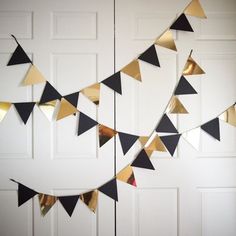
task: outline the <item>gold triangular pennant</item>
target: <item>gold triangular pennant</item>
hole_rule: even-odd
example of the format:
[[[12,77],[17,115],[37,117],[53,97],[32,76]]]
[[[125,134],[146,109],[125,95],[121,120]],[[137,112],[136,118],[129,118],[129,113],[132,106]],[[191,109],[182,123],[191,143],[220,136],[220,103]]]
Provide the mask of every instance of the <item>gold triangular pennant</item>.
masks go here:
[[[236,127],[236,104],[234,105],[229,108],[219,116],[219,120],[220,119],[231,125]]]
[[[110,128],[103,125],[99,124],[99,144],[100,148],[102,146],[117,134],[117,131],[114,130]]]
[[[156,151],[165,152],[167,151],[159,136],[157,134],[154,139],[152,141],[145,149],[148,151]]]
[[[147,142],[149,138],[148,136],[140,136],[139,139],[139,141],[142,147],[145,146],[145,145]]]
[[[76,113],[77,112],[77,108],[75,107],[69,102],[64,98],[61,99],[60,108],[57,116],[57,120],[63,119],[64,118],[68,116]]]
[[[176,96],[174,96],[170,99],[172,100],[170,101],[166,111],[167,113],[178,114],[184,114],[188,113],[188,112],[181,102],[180,101]]]
[[[173,36],[171,31],[169,30],[168,30],[164,32],[161,36],[156,39],[155,44],[160,46],[163,47],[176,51],[177,51],[177,50]]]
[[[199,150],[200,140],[200,127],[196,128],[192,130],[182,133],[183,138],[188,142],[197,150]]]
[[[136,185],[137,187],[136,182],[133,170],[131,166],[130,165],[126,167],[119,172],[116,176],[117,179],[121,181],[136,187]]]
[[[134,60],[123,68],[121,69],[121,73],[122,72],[132,77],[137,80],[141,81],[141,74],[138,60],[136,60],[138,59]]]
[[[40,209],[42,216],[45,216],[47,213],[55,203],[57,201],[57,197],[53,196],[40,193],[38,195],[40,207]]]
[[[56,105],[57,101],[58,100],[53,100],[55,101],[51,101],[46,103],[40,104],[38,102],[38,106],[40,109],[48,119],[50,121],[52,121]]]
[[[91,191],[80,195],[80,196],[81,201],[85,202],[83,203],[86,204],[91,211],[95,212],[97,207],[98,197],[98,191],[96,190],[92,191]]]
[[[185,8],[184,13],[188,15],[194,16],[202,18],[207,18],[201,5],[199,1],[200,0],[192,0],[192,2],[190,2],[188,6]]]
[[[184,67],[183,72],[182,74],[186,76],[187,75],[196,75],[205,74],[205,73],[199,65],[195,62],[191,56],[190,55]]]
[[[11,103],[7,102],[0,102],[0,122],[3,120],[9,110],[11,106]]]
[[[29,69],[23,82],[23,85],[32,85],[40,83],[46,82],[46,80],[41,73],[37,68],[35,65],[31,65]]]
[[[94,104],[99,105],[100,93],[100,83],[95,83],[97,84],[94,84],[88,87],[81,90],[81,93],[85,95],[88,99],[94,103]]]

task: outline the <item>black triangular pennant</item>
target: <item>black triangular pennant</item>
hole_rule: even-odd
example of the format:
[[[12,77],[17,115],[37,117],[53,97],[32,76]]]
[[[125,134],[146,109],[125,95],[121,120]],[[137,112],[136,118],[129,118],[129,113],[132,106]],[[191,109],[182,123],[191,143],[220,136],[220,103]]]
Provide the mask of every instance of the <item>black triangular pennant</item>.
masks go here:
[[[132,163],[131,166],[142,168],[155,170],[155,169],[150,160],[145,150],[143,148],[139,153],[135,159]]]
[[[172,29],[186,31],[194,32],[187,18],[183,12],[171,26],[170,29]]]
[[[161,136],[160,137],[161,141],[162,141],[169,152],[172,156],[173,156],[174,153],[178,144],[181,134],[175,134],[177,135]]]
[[[117,183],[116,179],[113,179],[110,181],[98,188],[99,191],[105,194],[110,197],[116,201],[118,201],[117,185]]]
[[[75,107],[77,107],[78,102],[79,92],[77,92],[64,96],[65,99],[69,102]]]
[[[34,196],[39,193],[19,183],[18,184],[18,207],[25,203],[26,202],[30,199],[34,197]]]
[[[11,57],[7,65],[8,66],[27,63],[32,63],[32,62],[27,55],[23,49],[20,45],[19,43],[17,47],[18,48],[16,48]]]
[[[99,123],[88,116],[81,112],[80,113],[79,117],[78,132],[78,136],[90,129],[97,125]]]
[[[202,125],[201,128],[202,129],[210,135],[216,139],[220,141],[220,133],[219,122],[219,118],[216,118]]]
[[[178,133],[177,129],[175,127],[172,123],[168,116],[165,114],[164,114],[156,128],[156,132],[174,133]]]
[[[47,81],[42,95],[39,103],[41,104],[51,101],[59,99],[59,101],[62,97],[56,89]]]
[[[122,149],[123,151],[124,156],[138,139],[140,137],[138,136],[129,134],[120,132],[118,132],[119,137]]]
[[[25,123],[23,124],[26,124],[30,115],[32,112],[35,105],[35,102],[26,102],[24,103],[14,103],[14,105],[23,122]]]
[[[159,60],[158,58],[155,47],[154,45],[153,45],[149,47],[146,51],[141,54],[138,58],[139,59],[143,61],[147,62],[155,66],[161,67],[160,66]]]
[[[58,196],[59,200],[66,211],[70,217],[72,216],[73,212],[79,198],[79,195],[75,195],[73,196],[65,196],[59,197]]]
[[[121,82],[120,71],[117,72],[111,76],[106,79],[100,82],[104,84],[113,90],[120,94],[122,94]]]
[[[175,90],[174,95],[178,95],[193,94],[197,94],[196,90],[194,89],[190,83],[186,80],[184,76],[181,76],[181,77],[177,86]]]

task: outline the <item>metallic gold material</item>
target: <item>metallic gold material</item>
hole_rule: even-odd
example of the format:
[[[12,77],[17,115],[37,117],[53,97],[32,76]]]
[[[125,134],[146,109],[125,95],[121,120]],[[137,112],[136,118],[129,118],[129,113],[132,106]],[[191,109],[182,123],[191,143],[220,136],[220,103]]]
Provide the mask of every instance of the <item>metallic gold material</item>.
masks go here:
[[[37,68],[35,65],[31,65],[29,69],[23,82],[24,85],[32,85],[40,83],[46,82],[46,80],[41,73]]]
[[[130,165],[126,167],[119,172],[116,176],[117,179],[121,181],[136,187],[136,185],[137,187],[136,182],[133,170],[131,166]]]
[[[145,149],[148,151],[156,151],[165,152],[167,151],[159,136],[157,134],[156,136],[152,141]]]
[[[11,106],[11,103],[5,102],[0,102],[0,123],[2,121],[7,113]]]
[[[99,105],[100,93],[100,83],[97,83],[81,90],[82,95],[83,94],[90,100],[97,105]]]
[[[145,146],[145,145],[149,139],[149,137],[147,136],[140,136],[139,139],[139,141],[142,147]]]
[[[114,130],[110,128],[103,125],[99,124],[99,141],[100,147],[102,146],[113,137],[117,134],[117,131]]]
[[[48,119],[50,121],[52,120],[54,113],[55,108],[56,106],[57,100],[53,100],[55,101],[51,101],[43,104],[38,104],[38,106],[40,109]]]
[[[205,74],[205,73],[201,68],[193,59],[190,55],[184,67],[183,72],[182,74],[186,76],[187,75],[194,75]]]
[[[203,18],[207,18],[201,5],[199,1],[200,0],[192,0],[192,2],[188,5],[184,11],[185,14],[198,17]]]
[[[173,36],[171,31],[169,30],[168,30],[164,32],[161,36],[156,39],[155,44],[161,46],[172,50],[177,51],[177,50]]]
[[[61,99],[60,108],[57,116],[57,120],[63,119],[64,118],[77,112],[78,111],[76,107],[75,107],[69,102],[64,98]]]
[[[139,63],[137,59],[134,60],[123,68],[121,69],[121,73],[122,72],[132,77],[137,80],[141,81],[141,75],[140,70]]]
[[[171,100],[168,105],[166,112],[168,113],[177,114],[184,114],[188,113],[188,112],[181,102],[180,101],[176,96],[173,96],[171,99]]]
[[[97,207],[98,197],[98,191],[96,190],[92,191],[91,191],[80,195],[80,196],[81,201],[85,202],[83,203],[86,204],[91,211],[95,212]]]
[[[145,151],[149,158],[150,158],[153,152],[152,150],[148,150],[147,148],[144,148]]]
[[[231,125],[236,127],[236,104],[234,105],[229,108],[219,116],[219,120],[220,119]]]
[[[42,216],[45,216],[47,213],[55,203],[57,201],[57,197],[53,196],[40,193],[38,195],[40,207],[40,209]]]
[[[182,133],[183,138],[187,141],[197,150],[199,150],[200,140],[200,133],[201,131],[199,126],[198,128],[196,128],[187,132]]]

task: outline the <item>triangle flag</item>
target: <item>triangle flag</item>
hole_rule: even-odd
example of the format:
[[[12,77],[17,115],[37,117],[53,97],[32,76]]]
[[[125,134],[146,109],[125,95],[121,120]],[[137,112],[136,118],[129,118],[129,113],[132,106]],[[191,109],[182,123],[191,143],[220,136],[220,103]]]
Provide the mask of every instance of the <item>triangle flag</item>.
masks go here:
[[[180,95],[193,94],[197,94],[196,90],[194,89],[190,83],[186,80],[184,76],[181,76],[181,77],[177,86],[175,90],[174,95]]]
[[[50,121],[52,120],[54,113],[54,111],[56,106],[57,100],[53,100],[55,101],[51,101],[46,103],[41,104],[37,104],[40,109],[48,119]]]
[[[97,207],[98,199],[98,191],[96,190],[92,190],[94,191],[87,192],[83,194],[80,195],[80,198],[83,203],[86,204],[91,211],[95,212]]]
[[[155,170],[155,169],[150,160],[147,154],[144,149],[142,149],[132,163],[131,166],[142,168],[151,169],[151,170]]]
[[[117,72],[111,76],[100,82],[104,84],[116,92],[120,94],[122,94],[121,81],[120,72],[121,71]]]
[[[189,75],[196,75],[205,74],[205,73],[199,65],[195,62],[191,56],[190,55],[184,67],[183,72],[182,74],[186,76]]]
[[[32,85],[40,83],[46,82],[46,80],[38,69],[35,65],[31,65],[29,69],[23,82],[23,85]]]
[[[134,144],[139,138],[139,136],[134,135],[126,133],[118,132],[119,137],[121,145],[123,152],[124,156]]]
[[[118,133],[114,130],[110,128],[103,125],[99,124],[99,146],[101,147],[112,138]]]
[[[71,218],[72,215],[76,205],[79,198],[79,195],[75,195],[73,196],[66,196],[58,197],[59,200],[66,211]]]
[[[177,19],[170,27],[170,29],[178,30],[187,31],[194,32],[187,18],[183,12]]]
[[[47,81],[45,86],[44,89],[44,90],[39,103],[41,104],[44,103],[49,102],[55,100],[61,100],[62,97],[54,87]]]
[[[25,203],[26,202],[30,199],[34,197],[37,193],[38,194],[37,192],[19,183],[18,184],[18,207]]]
[[[157,134],[154,139],[152,141],[146,148],[147,151],[155,151],[166,152],[166,149],[159,136]]]
[[[79,92],[77,92],[64,96],[65,99],[76,108],[78,104]]]
[[[11,103],[7,102],[0,102],[0,122],[3,120],[9,110],[11,106]]]
[[[182,133],[182,137],[188,142],[197,150],[199,150],[200,144],[200,127],[193,129],[189,131]]]
[[[155,45],[153,45],[149,47],[146,51],[141,54],[138,58],[139,59],[148,63],[152,64],[152,65],[160,67],[160,65],[159,61],[155,47]]]
[[[131,166],[129,164],[128,166],[122,169],[116,176],[117,179],[121,181],[131,185],[137,187],[135,178],[133,170]]]
[[[141,81],[141,76],[139,64],[138,60],[136,60],[138,59],[134,60],[123,68],[121,69],[121,73],[122,72],[137,80]]]
[[[77,112],[77,108],[75,107],[69,102],[64,98],[61,99],[60,107],[59,111],[57,115],[57,120],[63,119],[64,118],[68,116],[76,113]]]
[[[168,30],[164,32],[161,36],[156,39],[155,44],[160,46],[163,47],[167,48],[171,50],[177,51],[177,50],[173,36],[171,31],[169,30]]]
[[[201,124],[201,129],[202,129],[210,135],[219,141],[220,141],[220,133],[219,122],[219,118],[216,118],[212,120],[202,125]]]
[[[231,125],[236,127],[236,105],[233,105],[220,115],[219,118],[220,119]],[[0,120],[1,122],[1,117]]]
[[[177,129],[175,127],[172,123],[168,116],[165,114],[164,114],[157,126],[156,128],[156,132],[172,133],[178,133]]]
[[[34,108],[35,104],[35,102],[27,102],[23,103],[14,103],[14,105],[17,111],[21,118],[25,125],[27,123],[28,119]]]
[[[162,136],[160,137],[165,146],[171,155],[173,156],[179,141],[181,134],[175,134],[177,135]]]
[[[117,185],[117,181],[115,178],[111,180],[100,187],[99,186],[98,190],[111,198],[116,201],[118,201]]]
[[[99,123],[88,116],[81,112],[80,111],[79,119],[78,132],[78,136],[92,128],[98,124]]]
[[[19,43],[17,47],[18,48],[16,48],[11,57],[7,65],[8,66],[20,64],[29,63],[33,64],[32,63],[32,62],[27,55],[23,49],[20,45]]]
[[[139,141],[142,147],[145,146],[145,145],[149,139],[149,137],[147,136],[140,136],[139,139]]]
[[[167,113],[176,114],[187,114],[188,112],[181,102],[180,101],[176,96],[174,96],[170,99],[172,100],[169,102],[166,112],[167,110]]]
[[[43,194],[44,193],[39,193],[38,195],[40,207],[41,215],[44,216],[46,215],[51,208],[56,202],[57,201],[57,197],[49,195]]]
[[[100,97],[100,83],[95,83],[97,84],[94,84],[88,87],[81,90],[81,93],[85,96],[96,105],[99,105]]]
[[[185,14],[188,15],[195,16],[201,18],[207,18],[201,5],[199,1],[200,0],[192,0],[190,4],[188,5],[184,11]]]

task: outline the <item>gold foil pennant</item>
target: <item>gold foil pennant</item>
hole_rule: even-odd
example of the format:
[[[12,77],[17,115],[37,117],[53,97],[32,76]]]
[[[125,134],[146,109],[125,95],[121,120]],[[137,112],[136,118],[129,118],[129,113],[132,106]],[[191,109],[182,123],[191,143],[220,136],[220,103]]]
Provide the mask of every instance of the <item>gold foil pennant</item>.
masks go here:
[[[99,105],[100,93],[100,83],[97,83],[93,85],[88,87],[81,90],[82,95],[83,94],[90,100],[97,105]]]
[[[31,65],[29,69],[23,82],[24,85],[32,85],[40,83],[46,82],[46,80],[41,73],[37,68],[35,65]]]
[[[99,124],[99,143],[100,147],[102,146],[107,142],[113,137],[117,134],[117,131],[114,130],[110,128],[103,125]]]
[[[119,172],[116,176],[117,179],[128,184],[132,185],[136,187],[136,185],[137,187],[136,182],[133,170],[131,166],[130,165],[126,167]]]
[[[11,106],[11,103],[5,102],[0,102],[0,123],[2,121],[7,113]]]
[[[57,201],[57,197],[53,196],[40,193],[41,194],[38,194],[39,201],[40,207],[40,209],[42,216],[45,216],[47,213],[55,203]]]
[[[184,11],[185,14],[198,17],[201,18],[207,18],[201,5],[199,1],[200,0],[192,0],[190,4],[188,5]]]
[[[148,151],[155,151],[166,152],[166,149],[159,136],[157,134],[156,136],[152,141],[145,149]]]
[[[91,211],[95,212],[97,207],[98,199],[98,191],[96,190],[92,191],[91,191],[80,195],[80,196],[81,201],[85,202],[83,203],[86,204]]]
[[[136,60],[138,59],[134,60],[123,68],[121,69],[121,73],[122,72],[132,77],[137,80],[141,81],[141,76],[139,64],[138,60]]]
[[[166,112],[168,113],[175,114],[187,114],[188,112],[181,102],[180,101],[176,96],[173,96],[171,99],[171,100],[168,105]]]
[[[149,139],[149,137],[147,136],[140,136],[139,139],[139,141],[142,147],[145,146],[145,145]]]
[[[196,75],[205,74],[205,73],[201,68],[193,59],[190,55],[184,67],[183,72],[182,74],[186,76],[187,75]]]
[[[60,108],[57,116],[57,120],[63,119],[64,118],[68,116],[76,113],[77,112],[77,108],[75,107],[69,102],[64,98],[61,99]]]
[[[40,109],[48,119],[50,121],[52,120],[54,113],[57,101],[58,100],[53,100],[55,101],[46,102],[48,103],[38,104],[38,106]]]
[[[169,30],[168,30],[164,32],[161,36],[156,39],[155,44],[161,46],[172,50],[177,51],[177,50],[173,36],[171,31]]]
[[[236,127],[236,105],[233,105],[220,115],[219,118],[220,119],[231,125]]]

